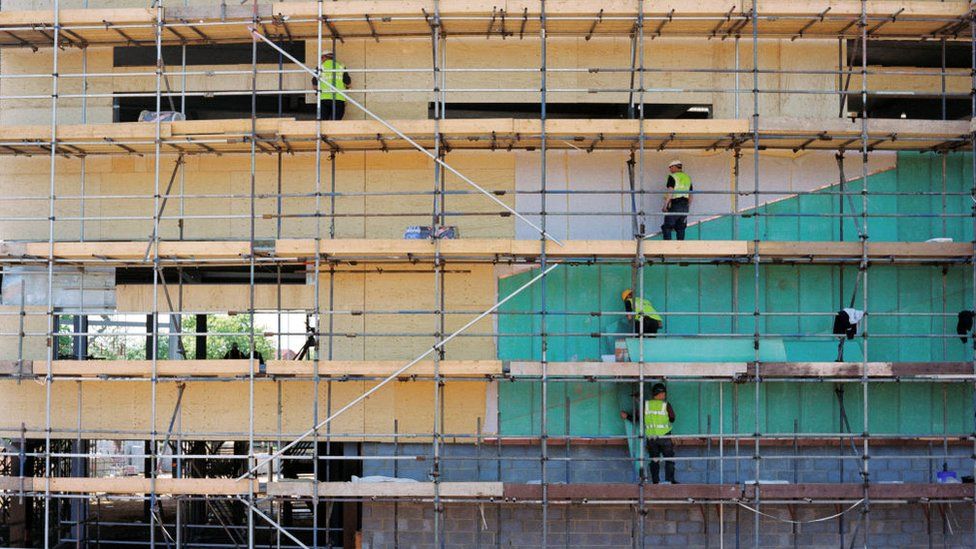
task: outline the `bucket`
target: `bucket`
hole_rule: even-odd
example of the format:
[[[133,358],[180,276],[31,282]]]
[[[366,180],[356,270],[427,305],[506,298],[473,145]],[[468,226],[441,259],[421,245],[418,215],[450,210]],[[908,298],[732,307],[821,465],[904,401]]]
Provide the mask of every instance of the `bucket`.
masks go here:
[[[626,339],[621,338],[615,341],[614,354],[616,362],[629,362],[629,354],[627,350]]]

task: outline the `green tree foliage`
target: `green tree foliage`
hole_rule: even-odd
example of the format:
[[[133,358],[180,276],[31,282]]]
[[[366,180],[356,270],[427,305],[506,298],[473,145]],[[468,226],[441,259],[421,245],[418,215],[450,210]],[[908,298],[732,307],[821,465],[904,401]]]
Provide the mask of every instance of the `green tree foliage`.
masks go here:
[[[115,360],[121,359],[132,360],[145,359],[147,338],[143,335],[127,335],[135,330],[120,327],[104,327],[99,330],[98,334],[89,338],[89,355],[98,359]],[[233,343],[237,344],[242,353],[251,348],[250,317],[244,314],[231,316],[225,315],[208,315],[207,324],[207,333],[235,334],[233,335],[208,335],[206,358],[211,359],[223,359]],[[263,336],[267,329],[258,324],[254,328],[254,347],[266,360],[276,358],[274,342],[271,338]],[[157,357],[164,359],[169,357],[170,338],[166,329],[169,325],[161,319],[160,326],[161,332],[157,338]],[[196,335],[184,335],[181,337],[186,359],[193,359],[196,355]],[[71,354],[71,336],[63,335],[57,337],[59,350],[62,355],[67,356]],[[182,333],[196,332],[196,316],[183,316]],[[59,332],[71,332],[70,326],[62,325]]]
[[[237,343],[239,348],[242,352],[251,348],[250,327],[250,319],[248,315],[209,315],[207,319],[207,331],[213,333],[233,333],[241,335],[222,336],[216,335],[207,337],[207,359],[222,359],[231,348],[232,343]],[[272,339],[263,335],[267,330],[264,326],[256,325],[254,329],[255,334],[254,339],[255,348],[266,359],[274,359],[275,347]],[[195,336],[183,336],[183,343],[187,358],[194,358],[196,346]],[[196,320],[194,316],[184,317],[183,332],[196,332]]]

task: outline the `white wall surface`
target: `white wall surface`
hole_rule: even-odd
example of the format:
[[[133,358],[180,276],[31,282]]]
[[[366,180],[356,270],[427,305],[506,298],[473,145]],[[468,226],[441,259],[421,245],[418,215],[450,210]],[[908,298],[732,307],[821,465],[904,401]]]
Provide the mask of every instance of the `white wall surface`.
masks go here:
[[[689,224],[754,207],[754,199],[751,194],[734,198],[733,157],[732,152],[672,151],[647,151],[644,156],[643,183],[636,169],[635,188],[648,192],[636,201],[638,209],[646,212],[647,234],[657,234],[663,219],[661,214],[668,164],[674,158],[681,159],[696,191],[715,194],[698,194],[694,199]],[[632,210],[630,198],[627,194],[548,194],[546,199],[547,231],[559,239],[631,239],[633,232],[629,215]],[[628,154],[620,151],[550,151],[547,156],[547,192],[600,190],[618,193],[629,189],[626,165]],[[796,153],[776,151],[762,153],[760,159],[760,192],[781,194],[760,194],[760,204],[788,198],[790,193],[812,190],[839,183],[839,173],[834,153],[814,151]],[[521,192],[541,190],[541,155],[537,152],[518,152],[516,156],[516,189]],[[536,224],[540,224],[541,199],[539,194],[517,195],[516,208]],[[751,152],[744,152],[740,162],[739,191],[749,192],[754,188],[755,160]],[[887,152],[873,152],[869,161],[869,174],[895,168],[896,154]],[[858,179],[862,171],[859,155],[851,155],[844,160],[847,180]],[[522,239],[537,238],[536,231],[520,221],[516,226],[516,237]],[[602,215],[566,216],[569,211],[598,213]]]

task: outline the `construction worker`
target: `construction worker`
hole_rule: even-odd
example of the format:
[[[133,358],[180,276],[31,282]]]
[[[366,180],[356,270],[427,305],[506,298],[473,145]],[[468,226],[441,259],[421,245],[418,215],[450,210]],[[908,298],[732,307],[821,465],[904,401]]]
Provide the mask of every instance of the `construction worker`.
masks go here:
[[[664,458],[665,466],[665,481],[676,485],[674,460],[668,459],[675,456],[673,441],[669,438],[665,438],[671,433],[675,417],[674,411],[667,399],[666,386],[662,383],[655,383],[651,391],[651,398],[645,401],[643,407],[646,444],[650,465],[651,479],[654,484],[660,483],[660,463],[659,456]],[[625,420],[632,421],[630,414],[625,411],[621,411],[621,417]]]
[[[344,96],[334,91],[331,87],[344,92],[351,83],[351,78],[345,70],[345,66],[335,60],[333,51],[323,51],[321,58],[319,76],[324,75],[324,82],[315,77],[312,78],[313,85],[319,89],[320,120],[340,120],[344,117],[346,101]]]
[[[684,240],[687,223],[687,215],[690,209],[692,198],[692,183],[690,177],[682,171],[682,162],[676,159],[669,162],[669,170],[670,174],[666,183],[667,191],[662,209],[664,213],[664,222],[661,228],[663,240],[671,240],[671,232],[675,231],[677,240]]]
[[[237,343],[233,342],[229,351],[224,355],[224,359],[230,359],[237,360],[246,359],[245,354],[240,351]]]
[[[633,314],[627,314],[628,320],[632,320],[634,323],[633,327],[634,333],[648,335],[656,334],[662,326],[662,319],[648,299],[642,298],[635,299],[631,289],[627,289],[622,292],[621,297],[624,302],[626,311]]]

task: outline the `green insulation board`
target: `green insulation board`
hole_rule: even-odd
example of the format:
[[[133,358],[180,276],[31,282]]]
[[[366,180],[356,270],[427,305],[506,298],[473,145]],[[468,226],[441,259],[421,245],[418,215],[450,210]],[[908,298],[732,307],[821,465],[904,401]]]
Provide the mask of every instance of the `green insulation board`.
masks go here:
[[[791,265],[700,265],[651,265],[644,268],[643,293],[665,316],[663,332],[669,337],[648,342],[646,360],[661,361],[734,361],[753,359],[752,335],[759,330],[761,359],[772,360],[783,351],[789,361],[834,361],[838,340],[830,336],[834,314],[854,299],[855,307],[864,308],[864,283],[855,284],[858,272],[855,266]],[[965,383],[922,382],[846,384],[768,381],[758,385],[711,382],[671,381],[668,394],[677,414],[675,434],[732,433],[831,433],[841,432],[837,388],[843,384],[845,409],[853,432],[863,432],[863,400],[866,391],[869,404],[869,431],[874,434],[934,435],[972,433],[972,389]],[[942,335],[955,333],[955,314],[973,304],[972,266],[874,265],[867,272],[867,309],[873,313],[902,313],[898,316],[871,316],[867,321],[870,339],[857,338],[845,344],[845,360],[896,361],[959,361],[972,359],[972,345]],[[614,351],[616,337],[593,334],[629,332],[625,315],[601,314],[597,311],[623,311],[620,291],[631,286],[634,273],[629,265],[563,265],[545,277],[547,352],[548,361],[597,361]],[[626,430],[618,412],[635,410],[635,384],[606,382],[549,382],[547,395],[549,435],[598,436],[623,435]],[[972,220],[968,197],[947,197],[946,211],[966,214],[947,218],[874,218],[874,213],[942,212],[943,199],[938,195],[870,197],[870,239],[917,241],[944,235],[958,240],[972,240]],[[819,214],[781,222],[760,217],[762,240],[840,240],[839,201],[834,186],[823,189],[825,196],[799,195],[762,208],[764,212],[805,212]],[[503,360],[541,360],[540,315],[523,313],[542,311],[543,284],[539,282],[504,305],[498,312],[498,355]],[[500,432],[509,435],[539,434],[543,390],[538,382],[499,383]],[[902,152],[896,169],[869,177],[870,192],[886,189],[896,192],[942,191],[941,156]],[[947,156],[946,189],[967,193],[972,180],[969,153]],[[703,238],[731,239],[731,219],[715,219],[697,229]],[[499,297],[505,297],[538,273],[531,271],[499,279]],[[753,239],[752,218],[740,219],[739,238]],[[854,224],[844,230],[844,240],[857,240]],[[858,197],[844,201],[844,212],[861,203]],[[850,181],[844,190],[859,190],[860,181]],[[758,295],[758,310],[772,316],[753,317]],[[911,313],[934,313],[946,316],[924,316]],[[760,425],[755,425],[758,400]]]

